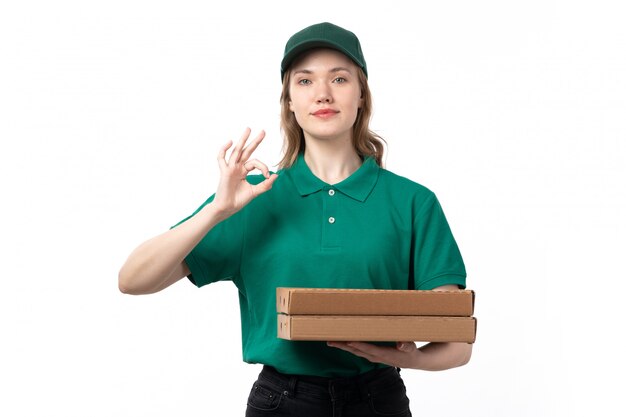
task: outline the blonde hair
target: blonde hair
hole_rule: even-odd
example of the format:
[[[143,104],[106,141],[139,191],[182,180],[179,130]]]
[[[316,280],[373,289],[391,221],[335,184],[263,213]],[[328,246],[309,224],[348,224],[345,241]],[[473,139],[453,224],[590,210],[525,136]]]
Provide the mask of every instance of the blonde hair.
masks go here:
[[[386,141],[368,128],[372,112],[372,97],[369,88],[366,75],[361,68],[357,68],[362,97],[362,105],[358,112],[352,131],[352,143],[358,155],[362,158],[373,157],[379,166],[383,168],[383,157]],[[292,167],[300,153],[304,152],[305,144],[303,131],[297,122],[294,114],[290,110],[289,105],[290,99],[289,88],[291,76],[290,71],[285,72],[280,100],[281,108],[281,128],[283,135],[283,156],[278,165],[280,169]]]

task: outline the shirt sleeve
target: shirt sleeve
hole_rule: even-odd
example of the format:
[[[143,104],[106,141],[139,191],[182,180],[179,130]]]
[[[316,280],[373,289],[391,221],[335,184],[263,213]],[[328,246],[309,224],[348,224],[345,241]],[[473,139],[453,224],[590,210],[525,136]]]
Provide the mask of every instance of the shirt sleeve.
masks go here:
[[[412,250],[412,269],[414,288],[418,290],[429,290],[443,285],[456,284],[463,290],[466,286],[466,272],[463,260],[446,218],[438,200],[432,192],[417,212],[414,220]]]
[[[244,222],[241,211],[214,226],[191,251],[187,256],[185,260],[191,272],[188,277],[190,281],[198,287],[211,283],[223,280],[231,280],[239,274],[243,239]],[[213,200],[213,194],[194,213],[173,226],[173,228],[178,226],[194,216],[205,206]]]

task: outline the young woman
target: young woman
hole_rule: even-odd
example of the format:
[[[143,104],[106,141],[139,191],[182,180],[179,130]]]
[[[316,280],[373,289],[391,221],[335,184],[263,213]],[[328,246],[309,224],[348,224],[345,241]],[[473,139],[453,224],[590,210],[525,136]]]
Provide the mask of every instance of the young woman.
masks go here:
[[[431,343],[418,348],[412,341],[390,344],[295,342],[276,338],[275,287],[414,289],[456,289],[465,287],[465,268],[457,246],[435,195],[427,188],[382,168],[383,141],[369,130],[371,97],[367,82],[367,69],[358,38],[351,32],[327,22],[306,28],[289,38],[281,66],[283,85],[281,100],[285,151],[278,173],[271,173],[266,165],[251,156],[264,138],[263,131],[248,143],[251,131],[247,129],[229,154],[232,143],[227,143],[217,155],[221,174],[217,191],[195,213],[163,234],[145,242],[133,251],[119,273],[119,287],[123,293],[142,294],[157,292],[186,276],[198,287],[220,280],[231,280],[239,288],[244,362],[265,364],[251,391],[246,416],[321,416],[411,415],[399,368],[442,370],[466,364],[471,355],[471,345],[463,343]],[[258,168],[262,175],[248,174]]]

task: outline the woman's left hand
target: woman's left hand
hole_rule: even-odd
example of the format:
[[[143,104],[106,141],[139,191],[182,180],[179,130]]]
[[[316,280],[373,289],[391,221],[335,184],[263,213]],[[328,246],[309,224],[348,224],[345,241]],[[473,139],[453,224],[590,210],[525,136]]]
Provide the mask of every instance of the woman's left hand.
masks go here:
[[[401,368],[415,368],[420,352],[414,342],[397,342],[395,347],[383,346],[378,346],[370,343],[358,342],[327,342],[327,346],[338,348],[364,358],[375,363],[382,363],[391,366]]]

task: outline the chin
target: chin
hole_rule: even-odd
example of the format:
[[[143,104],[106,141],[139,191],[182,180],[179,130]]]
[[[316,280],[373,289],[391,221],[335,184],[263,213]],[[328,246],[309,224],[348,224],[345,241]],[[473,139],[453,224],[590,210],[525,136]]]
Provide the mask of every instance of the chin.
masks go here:
[[[314,130],[308,130],[307,135],[311,138],[317,140],[322,140],[326,141],[335,140],[339,140],[342,138],[350,138],[351,134],[351,130],[345,131],[334,129],[316,129]]]

